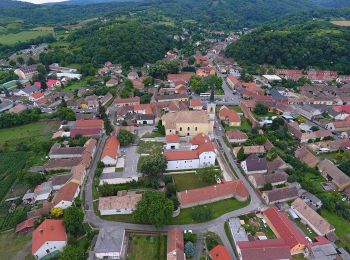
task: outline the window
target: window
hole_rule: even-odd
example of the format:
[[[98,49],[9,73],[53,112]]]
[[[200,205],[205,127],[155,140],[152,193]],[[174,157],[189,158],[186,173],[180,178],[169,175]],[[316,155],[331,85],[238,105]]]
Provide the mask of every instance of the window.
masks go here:
[[[191,134],[187,133],[187,137],[188,136]]]
[[[197,129],[199,128],[195,127],[195,131],[197,131]]]
[[[188,127],[187,130],[190,131],[190,127]]]
[[[180,131],[182,131],[182,127],[180,127]]]

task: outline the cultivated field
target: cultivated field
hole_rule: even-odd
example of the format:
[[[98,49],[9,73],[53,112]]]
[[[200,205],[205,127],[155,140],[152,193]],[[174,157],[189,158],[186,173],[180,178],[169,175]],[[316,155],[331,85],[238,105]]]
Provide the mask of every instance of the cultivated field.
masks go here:
[[[0,35],[0,44],[8,45],[12,45],[17,43],[20,42],[24,42],[29,40],[34,39],[40,36],[44,36],[53,33],[53,29],[50,27],[40,27],[32,30],[28,30],[17,33],[12,33],[8,34]]]
[[[350,21],[331,21],[331,23],[339,26],[349,27],[350,25]]]

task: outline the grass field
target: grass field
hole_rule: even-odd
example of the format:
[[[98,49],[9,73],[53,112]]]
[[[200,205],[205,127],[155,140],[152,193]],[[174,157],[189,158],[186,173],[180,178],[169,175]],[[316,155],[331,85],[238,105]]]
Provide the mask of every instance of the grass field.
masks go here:
[[[161,152],[162,150],[163,144],[159,142],[152,142],[142,141],[142,139],[139,143],[138,148],[138,153],[141,154],[151,154],[157,152]]]
[[[350,25],[350,21],[331,21],[331,23],[339,26],[349,27]]]
[[[335,228],[335,232],[338,237],[340,241],[338,241],[339,245],[347,248],[347,250],[350,250],[350,222],[336,215],[335,214],[325,210],[321,210],[320,213],[323,217],[331,223]]]
[[[192,219],[191,215],[192,211],[193,211],[200,207],[204,207],[209,208],[212,212],[211,220],[212,219],[214,219],[224,214],[244,207],[248,205],[249,204],[249,200],[245,202],[240,202],[233,198],[229,198],[231,199],[228,199],[212,203],[200,206],[193,207],[191,208],[181,209],[179,216],[173,218],[172,224],[178,224],[176,225],[185,224],[190,224],[197,223]]]
[[[166,258],[167,237],[163,235],[161,236],[153,236],[131,235],[128,242],[128,247],[126,256],[126,260],[142,260],[146,259],[159,260],[165,260]]]
[[[15,259],[16,253],[24,247],[31,239],[31,233],[21,234],[16,234],[12,231],[8,231],[10,232],[5,232],[0,234],[0,259]],[[30,250],[28,247],[28,255],[30,255]]]
[[[53,33],[53,29],[49,27],[44,27],[40,28],[37,28],[37,30],[28,30],[13,34],[12,33],[3,35],[0,36],[0,43],[6,45],[12,45],[19,42],[24,42],[29,40],[34,39],[40,36],[44,36]]]
[[[215,183],[216,182],[210,183],[203,182],[197,174],[189,173],[187,174],[180,174],[172,175],[175,185],[176,183],[176,188],[178,192],[192,189],[199,188],[211,185]]]

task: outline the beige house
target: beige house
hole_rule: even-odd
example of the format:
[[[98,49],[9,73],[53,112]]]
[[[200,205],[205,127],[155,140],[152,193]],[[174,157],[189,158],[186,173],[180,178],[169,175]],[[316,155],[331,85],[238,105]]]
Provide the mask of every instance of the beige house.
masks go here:
[[[206,111],[180,111],[178,112],[165,114],[162,118],[162,122],[164,126],[166,131],[166,135],[178,134],[180,136],[194,136],[200,133],[207,135],[213,134],[213,123],[210,119]]]

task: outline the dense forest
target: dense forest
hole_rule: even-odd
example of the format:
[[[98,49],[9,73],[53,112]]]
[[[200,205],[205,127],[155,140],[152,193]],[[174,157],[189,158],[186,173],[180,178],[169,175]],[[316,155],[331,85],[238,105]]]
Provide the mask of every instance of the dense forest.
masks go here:
[[[321,6],[328,7],[350,7],[350,1],[348,0],[311,0],[313,3]]]
[[[304,69],[312,66],[316,68],[336,70],[343,74],[350,74],[350,28],[344,27],[336,26],[326,21],[314,21],[303,24],[291,25],[279,28],[264,27],[244,36],[238,41],[227,48],[226,55],[230,57],[234,57],[239,63],[247,66],[259,64],[269,64],[277,67],[294,68],[299,68]]]
[[[111,61],[114,63],[120,63],[126,66],[141,66],[146,62],[154,62],[163,58],[165,53],[175,45],[171,34],[172,28],[162,25],[145,25],[135,21],[131,22],[115,24],[110,23],[103,26],[99,23],[84,27],[69,36],[67,40],[72,47],[68,50],[58,50],[41,55],[40,60],[45,64],[50,64],[53,62],[58,62],[64,64],[76,63],[83,64],[92,64],[93,66],[100,65],[107,61]]]

